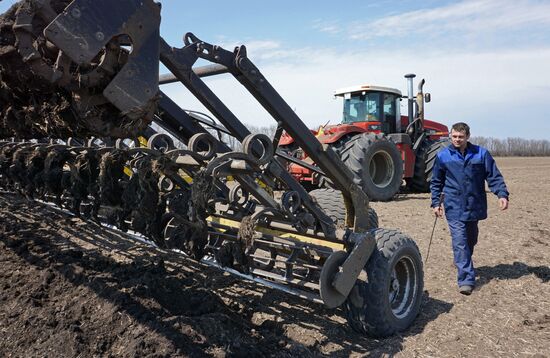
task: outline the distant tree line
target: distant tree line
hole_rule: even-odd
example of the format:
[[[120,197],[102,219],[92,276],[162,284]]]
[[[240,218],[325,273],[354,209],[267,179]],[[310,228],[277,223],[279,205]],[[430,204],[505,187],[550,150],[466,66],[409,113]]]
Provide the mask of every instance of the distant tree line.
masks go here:
[[[545,140],[527,139],[516,137],[511,137],[503,139],[488,137],[476,136],[470,138],[470,141],[475,144],[480,145],[488,149],[493,156],[550,156],[550,140]],[[254,126],[247,126],[252,133],[262,133],[267,135],[272,138],[276,129],[275,125],[266,127]]]
[[[475,136],[470,138],[470,142],[487,148],[493,156],[550,156],[550,140],[542,140],[528,139],[513,137],[502,139],[490,137]],[[258,126],[246,125],[251,133],[260,133],[265,134],[272,139],[276,130],[276,125],[266,126]],[[240,150],[240,142],[233,137],[223,134],[221,139],[234,150]]]
[[[276,130],[276,125],[268,126],[255,126],[247,125],[247,129],[254,134],[266,134],[268,137],[273,138]],[[222,138],[223,142],[227,144],[231,148],[234,150],[240,150],[242,144],[234,137],[230,136],[226,134],[222,134]]]
[[[504,139],[500,139],[491,137],[471,137],[470,142],[487,148],[493,156],[550,156],[550,141],[546,140],[524,139],[525,138],[512,137]]]

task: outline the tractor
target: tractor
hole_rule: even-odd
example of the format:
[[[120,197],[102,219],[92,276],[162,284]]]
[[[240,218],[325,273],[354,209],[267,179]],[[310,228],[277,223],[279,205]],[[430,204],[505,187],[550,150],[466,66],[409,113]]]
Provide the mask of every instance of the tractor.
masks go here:
[[[448,128],[443,124],[424,119],[424,102],[430,102],[430,93],[423,94],[424,79],[419,83],[417,96],[413,97],[413,82],[414,74],[407,74],[408,88],[408,97],[403,97],[399,89],[370,85],[363,85],[345,88],[335,91],[335,97],[343,97],[343,115],[341,124],[322,126],[312,132],[320,142],[332,147],[355,176],[356,183],[366,192],[370,199],[380,201],[390,200],[398,193],[404,182],[406,190],[414,192],[428,192],[433,167],[437,152],[448,145]],[[284,162],[293,176],[311,190],[324,187],[332,187],[333,183],[323,175],[324,173],[311,165],[310,161],[291,136],[285,133],[279,143],[279,149],[298,160],[289,160]],[[408,99],[408,115],[400,115],[400,103],[403,98]]]

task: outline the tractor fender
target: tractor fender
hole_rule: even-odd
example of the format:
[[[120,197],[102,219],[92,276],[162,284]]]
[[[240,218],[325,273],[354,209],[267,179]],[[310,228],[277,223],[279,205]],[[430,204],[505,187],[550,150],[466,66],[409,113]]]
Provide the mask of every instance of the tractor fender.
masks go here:
[[[279,142],[279,146],[286,146],[291,144],[295,142],[294,138],[289,134],[286,132],[284,132],[281,137]],[[317,136],[318,131],[316,130],[311,130],[310,128],[310,132],[314,135]]]
[[[324,131],[322,135],[316,135],[317,139],[322,143],[333,144],[339,141],[346,136],[351,136],[362,133],[366,132],[366,129],[358,126],[350,125],[339,125],[335,127],[329,129],[331,130]]]

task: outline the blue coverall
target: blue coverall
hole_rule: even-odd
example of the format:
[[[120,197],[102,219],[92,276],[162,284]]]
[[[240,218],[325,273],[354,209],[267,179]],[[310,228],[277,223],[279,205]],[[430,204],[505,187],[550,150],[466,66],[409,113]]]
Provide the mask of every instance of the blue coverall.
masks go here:
[[[487,218],[487,199],[485,189],[486,180],[490,190],[500,198],[508,198],[509,194],[503,178],[493,158],[486,149],[468,142],[464,155],[451,144],[438,153],[434,165],[430,187],[432,196],[432,207],[439,207],[441,194],[444,193],[443,200],[445,214],[450,230],[455,264],[457,268],[457,279],[459,287],[466,285],[475,286],[475,272],[472,260],[472,256],[478,236],[478,221]]]

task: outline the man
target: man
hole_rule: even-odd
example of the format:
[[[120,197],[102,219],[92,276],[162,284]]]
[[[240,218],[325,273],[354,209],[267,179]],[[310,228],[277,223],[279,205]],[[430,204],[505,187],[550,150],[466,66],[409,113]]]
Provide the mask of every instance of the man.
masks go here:
[[[487,199],[485,191],[485,181],[487,181],[489,188],[498,198],[500,210],[508,209],[508,198],[509,194],[503,178],[490,154],[485,148],[469,143],[470,129],[466,123],[457,123],[452,126],[450,137],[452,144],[439,152],[434,165],[431,186],[432,201],[431,206],[435,215],[440,218],[444,215],[440,204],[444,204],[445,214],[450,230],[455,264],[457,268],[457,278],[460,294],[471,295],[475,285],[475,272],[472,260],[472,256],[478,237],[478,221],[487,218]]]

